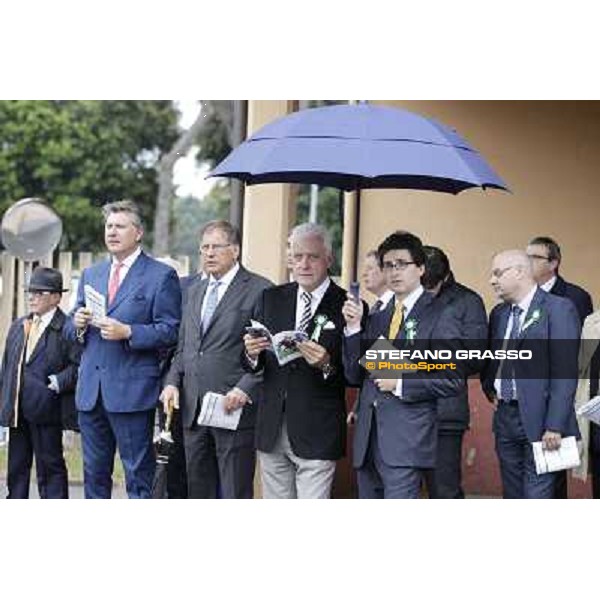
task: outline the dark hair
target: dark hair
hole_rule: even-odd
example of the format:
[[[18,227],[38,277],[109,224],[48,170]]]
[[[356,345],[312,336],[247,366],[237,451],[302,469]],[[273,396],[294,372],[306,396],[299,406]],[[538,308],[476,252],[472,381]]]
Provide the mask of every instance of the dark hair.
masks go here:
[[[425,264],[425,255],[422,242],[419,238],[410,232],[402,231],[396,231],[385,239],[380,245],[377,250],[380,268],[383,268],[383,259],[385,254],[394,250],[407,250],[410,254],[412,260],[419,267]]]
[[[225,233],[227,237],[228,243],[239,246],[241,246],[241,241],[239,231],[229,222],[225,220],[214,220],[206,223],[201,229],[199,233],[199,238],[202,239],[203,235],[214,230],[219,230]]]
[[[425,271],[421,279],[422,284],[424,288],[429,290],[436,287],[439,283],[445,281],[450,272],[450,265],[448,257],[440,248],[431,246],[424,246],[425,259]]]
[[[544,246],[547,250],[548,254],[548,259],[551,261],[556,260],[560,265],[561,259],[561,251],[560,247],[556,241],[549,237],[543,236],[539,236],[532,239],[529,243],[529,245],[540,245]]]

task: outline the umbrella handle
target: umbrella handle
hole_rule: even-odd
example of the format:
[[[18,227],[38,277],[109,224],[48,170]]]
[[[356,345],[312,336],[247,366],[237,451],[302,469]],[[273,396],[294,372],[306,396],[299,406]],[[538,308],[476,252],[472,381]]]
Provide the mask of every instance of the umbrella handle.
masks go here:
[[[164,429],[166,432],[170,431],[172,422],[173,414],[173,405],[172,403],[168,403],[168,407],[166,413],[166,419]]]

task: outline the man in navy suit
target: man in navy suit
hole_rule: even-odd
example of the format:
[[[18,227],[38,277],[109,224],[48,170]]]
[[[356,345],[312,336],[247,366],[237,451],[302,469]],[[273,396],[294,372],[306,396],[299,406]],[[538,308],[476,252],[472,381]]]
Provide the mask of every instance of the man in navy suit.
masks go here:
[[[110,498],[115,451],[117,447],[125,471],[127,492],[130,498],[150,498],[155,465],[152,441],[153,418],[160,391],[160,350],[176,344],[181,313],[181,293],[176,271],[143,253],[140,244],[143,234],[143,227],[137,206],[128,200],[104,205],[105,241],[111,259],[96,264],[83,271],[79,285],[77,302],[72,321],[66,329],[68,335],[82,343],[83,353],[76,395],[83,449],[85,498]],[[93,324],[91,312],[85,308],[84,287],[88,285],[106,297],[106,317]]]
[[[580,286],[566,281],[557,273],[562,259],[560,246],[551,237],[539,236],[534,238],[529,242],[526,251],[532,262],[533,273],[536,283],[545,291],[558,296],[565,297],[573,302],[579,315],[582,325],[587,316],[593,312],[593,304],[590,294]],[[557,474],[555,494],[555,499],[564,499],[568,498],[567,479],[567,471],[562,471]]]
[[[399,378],[369,379],[358,363],[364,349],[381,336],[388,338],[397,349],[409,349],[417,342],[420,350],[451,349],[451,341],[460,339],[460,330],[456,317],[445,305],[423,289],[420,281],[425,269],[425,254],[420,238],[406,232],[396,232],[388,237],[378,248],[379,261],[386,275],[388,286],[395,294],[394,302],[390,302],[387,308],[370,316],[363,331],[360,323],[363,307],[349,298],[342,308],[346,323],[343,360],[346,377],[350,384],[362,386],[358,404],[354,440],[353,464],[356,470],[360,498],[419,498],[424,472],[435,468],[438,435],[437,402],[456,395],[466,386],[463,378],[450,376],[445,372],[434,377],[409,375]]]
[[[482,375],[482,384],[485,393],[496,409],[493,424],[505,498],[553,498],[556,473],[536,474],[531,442],[541,441],[547,450],[559,449],[563,436],[579,436],[574,407],[574,401],[578,372],[577,360],[580,331],[580,321],[573,302],[548,293],[537,287],[534,277],[530,258],[522,250],[509,250],[496,255],[493,260],[490,282],[502,302],[493,309],[490,316],[489,334],[491,350],[528,348],[534,356],[531,360],[493,360],[488,363]]]

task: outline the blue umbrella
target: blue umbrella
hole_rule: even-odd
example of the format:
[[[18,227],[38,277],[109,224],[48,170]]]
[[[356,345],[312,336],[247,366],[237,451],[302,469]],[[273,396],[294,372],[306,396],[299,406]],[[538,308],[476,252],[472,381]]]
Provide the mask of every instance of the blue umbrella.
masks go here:
[[[337,105],[299,111],[269,123],[236,148],[209,175],[238,178],[248,184],[273,183],[306,183],[337,187],[346,191],[370,188],[397,188],[439,191],[456,194],[471,187],[508,189],[479,153],[452,129],[434,120],[405,110],[363,103],[355,105]]]

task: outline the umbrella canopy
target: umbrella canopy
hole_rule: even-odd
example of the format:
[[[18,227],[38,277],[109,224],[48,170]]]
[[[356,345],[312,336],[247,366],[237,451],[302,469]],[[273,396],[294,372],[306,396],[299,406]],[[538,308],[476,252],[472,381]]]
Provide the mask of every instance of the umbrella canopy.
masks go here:
[[[455,194],[472,187],[508,189],[478,152],[453,130],[434,120],[405,110],[367,104],[330,106],[299,111],[269,123],[236,148],[211,172],[210,176],[222,176],[240,179],[248,184],[273,183],[309,183],[336,187],[347,191],[368,188],[405,188],[447,192]]]

